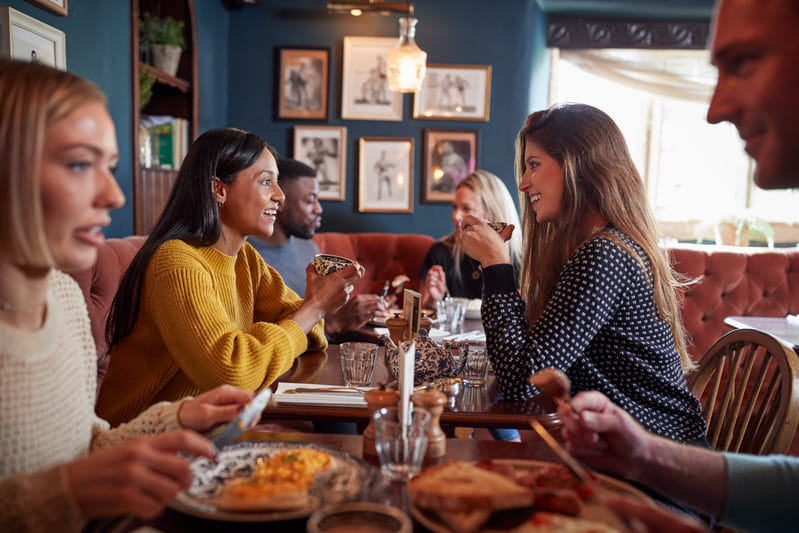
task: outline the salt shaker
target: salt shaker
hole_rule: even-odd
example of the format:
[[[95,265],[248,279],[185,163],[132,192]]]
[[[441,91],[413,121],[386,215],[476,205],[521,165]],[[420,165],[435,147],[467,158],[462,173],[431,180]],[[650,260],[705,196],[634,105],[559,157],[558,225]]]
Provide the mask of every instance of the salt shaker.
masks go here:
[[[364,456],[370,455],[374,456],[377,455],[375,443],[376,432],[372,415],[374,412],[382,408],[396,408],[399,401],[399,394],[396,389],[387,388],[383,383],[379,388],[371,389],[365,392],[364,396],[370,415],[368,424],[363,433],[363,452]]]
[[[444,456],[446,452],[446,436],[440,426],[440,417],[447,402],[447,398],[446,394],[440,391],[428,387],[415,392],[412,396],[412,401],[415,406],[427,410],[431,416],[428,433],[428,442],[425,458],[438,458]]]

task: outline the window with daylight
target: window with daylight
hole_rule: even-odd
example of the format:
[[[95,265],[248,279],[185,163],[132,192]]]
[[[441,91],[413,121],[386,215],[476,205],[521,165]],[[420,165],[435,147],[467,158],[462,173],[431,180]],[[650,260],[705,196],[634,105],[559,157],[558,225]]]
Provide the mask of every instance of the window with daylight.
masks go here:
[[[765,191],[758,189],[752,182],[754,163],[745,153],[736,129],[729,123],[713,125],[707,123],[706,114],[716,79],[716,71],[709,61],[709,53],[704,50],[599,49],[561,50],[553,48],[550,102],[581,102],[596,106],[610,115],[622,130],[639,171],[647,185],[650,202],[665,235],[684,240],[707,239],[708,230],[724,220],[792,224],[798,220],[799,190]]]

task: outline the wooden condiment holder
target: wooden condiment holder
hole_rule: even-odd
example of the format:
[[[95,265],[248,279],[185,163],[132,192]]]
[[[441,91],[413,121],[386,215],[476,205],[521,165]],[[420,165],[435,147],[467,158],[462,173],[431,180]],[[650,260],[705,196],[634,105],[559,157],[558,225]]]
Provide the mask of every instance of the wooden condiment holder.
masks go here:
[[[395,312],[393,317],[388,318],[386,321],[386,325],[389,331],[389,336],[394,343],[399,347],[400,342],[404,340],[405,332],[408,324],[407,320],[401,317],[399,312]]]
[[[445,393],[431,388],[425,388],[414,392],[411,398],[414,406],[427,410],[431,415],[428,433],[428,442],[425,458],[438,458],[444,456],[446,452],[446,436],[440,426],[440,417],[447,402],[447,397]]]
[[[383,383],[379,388],[371,389],[364,393],[364,397],[370,414],[369,422],[363,433],[363,452],[364,456],[370,455],[373,456],[377,455],[375,443],[376,433],[374,422],[372,417],[373,413],[383,407],[390,408],[396,408],[399,401],[399,394],[396,389],[388,388]]]

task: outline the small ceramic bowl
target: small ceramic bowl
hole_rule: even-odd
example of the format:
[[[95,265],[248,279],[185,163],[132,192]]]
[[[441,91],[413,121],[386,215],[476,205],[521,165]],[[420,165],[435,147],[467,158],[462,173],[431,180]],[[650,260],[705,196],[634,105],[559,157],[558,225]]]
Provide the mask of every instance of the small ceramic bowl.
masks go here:
[[[318,254],[314,256],[314,268],[316,273],[321,276],[324,276],[334,272],[339,271],[354,263],[354,261],[350,259],[330,254]]]
[[[356,502],[350,503],[327,505],[314,512],[307,521],[307,533],[349,533],[359,531],[366,531],[380,533],[411,533],[412,529],[411,522],[407,515],[398,508],[374,502]]]

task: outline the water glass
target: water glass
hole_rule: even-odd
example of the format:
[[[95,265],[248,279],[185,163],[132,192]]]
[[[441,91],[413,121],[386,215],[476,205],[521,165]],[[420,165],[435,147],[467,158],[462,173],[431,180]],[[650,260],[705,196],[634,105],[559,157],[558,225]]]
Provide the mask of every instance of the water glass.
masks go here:
[[[398,410],[394,408],[382,408],[372,413],[376,434],[375,443],[380,464],[381,472],[385,477],[393,481],[406,481],[420,472],[427,447],[427,438],[431,416],[429,412],[420,408],[415,408],[409,412],[409,426],[403,427],[400,421]]]
[[[372,378],[378,346],[376,344],[364,342],[345,342],[340,345],[340,358],[342,373],[346,386],[369,386]]]
[[[467,298],[448,297],[436,303],[436,311],[439,322],[439,327],[444,330],[452,334],[459,333],[461,330],[468,302]]]
[[[465,361],[463,365],[462,375],[462,379],[465,385],[474,386],[486,386],[489,362],[485,345],[483,344],[468,344],[464,352]]]

